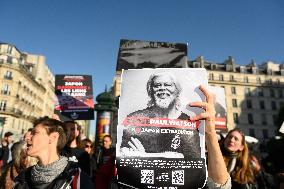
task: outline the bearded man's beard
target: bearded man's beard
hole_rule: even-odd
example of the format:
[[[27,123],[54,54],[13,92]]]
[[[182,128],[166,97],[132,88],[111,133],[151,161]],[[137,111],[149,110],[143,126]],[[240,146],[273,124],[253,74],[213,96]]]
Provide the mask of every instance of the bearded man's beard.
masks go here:
[[[167,93],[156,93],[158,94],[154,95],[155,102],[156,106],[157,106],[162,109],[167,109],[171,107],[173,105],[174,105],[175,100],[175,96],[171,94]],[[160,95],[164,97],[162,98],[160,98]]]

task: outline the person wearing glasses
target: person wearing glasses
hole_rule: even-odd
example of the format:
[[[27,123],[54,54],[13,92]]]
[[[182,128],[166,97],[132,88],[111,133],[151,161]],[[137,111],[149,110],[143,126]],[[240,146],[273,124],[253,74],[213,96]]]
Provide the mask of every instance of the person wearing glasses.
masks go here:
[[[80,137],[81,127],[77,122],[73,121],[67,121],[65,122],[64,123],[64,129],[66,133],[67,137],[67,142],[63,149],[61,153],[61,155],[68,157],[70,161],[78,162],[79,165],[82,170],[90,176],[90,167],[89,154],[84,150],[80,148]]]
[[[94,183],[95,181],[95,176],[97,169],[97,165],[93,155],[94,153],[94,148],[93,143],[90,139],[86,138],[87,139],[83,139],[80,144],[81,149],[82,149],[89,154],[90,170],[89,174],[93,181]]]
[[[91,156],[92,156],[94,151],[93,144],[93,142],[89,139],[87,138],[82,140],[80,145],[82,149],[83,149]]]

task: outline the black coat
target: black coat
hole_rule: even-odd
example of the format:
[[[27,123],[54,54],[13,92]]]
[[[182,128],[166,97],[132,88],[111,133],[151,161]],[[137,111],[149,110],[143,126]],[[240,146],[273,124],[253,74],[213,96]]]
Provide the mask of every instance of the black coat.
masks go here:
[[[69,160],[71,160],[75,158],[78,162],[79,167],[86,173],[90,176],[91,176],[90,161],[90,157],[88,153],[82,149],[77,147],[75,148],[73,148],[66,146],[62,149],[61,154],[61,155],[69,158]]]
[[[3,162],[3,168],[9,163],[7,162],[9,157],[9,152],[10,150],[7,144],[6,146],[2,146],[0,155],[1,157],[0,158]]]
[[[42,184],[36,185],[32,183],[31,178],[31,172],[32,166],[27,169],[23,171],[16,177],[15,182],[16,183],[14,189],[59,189],[61,188],[66,189],[70,187],[70,189],[73,189],[72,185],[74,181],[76,180],[72,178],[77,175],[78,175],[78,180],[80,180],[79,188],[77,189],[94,189],[94,187],[93,183],[88,175],[82,171],[79,171],[79,169],[78,164],[70,161],[69,162],[63,172],[59,175],[51,182],[47,184]],[[63,187],[61,186],[66,185]]]

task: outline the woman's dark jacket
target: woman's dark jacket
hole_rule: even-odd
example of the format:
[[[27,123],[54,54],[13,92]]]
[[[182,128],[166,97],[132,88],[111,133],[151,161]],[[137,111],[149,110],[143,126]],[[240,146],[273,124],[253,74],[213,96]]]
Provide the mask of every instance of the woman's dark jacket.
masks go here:
[[[69,161],[69,162],[63,172],[59,175],[51,182],[47,184],[42,184],[36,185],[31,182],[31,172],[32,166],[27,169],[21,172],[15,180],[16,183],[14,189],[66,189],[64,188],[73,189],[73,184],[77,185],[76,189],[94,189],[94,187],[93,183],[90,178],[87,174],[80,170],[77,163],[76,163]],[[76,184],[77,181],[80,181],[80,183]]]

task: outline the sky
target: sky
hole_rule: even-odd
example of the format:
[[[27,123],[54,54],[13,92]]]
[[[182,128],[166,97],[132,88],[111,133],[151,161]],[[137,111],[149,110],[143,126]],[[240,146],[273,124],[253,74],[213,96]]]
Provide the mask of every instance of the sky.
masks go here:
[[[111,87],[114,77],[120,39],[135,39],[153,41],[188,43],[188,57],[191,61],[201,55],[207,60],[215,62],[222,62],[230,56],[234,58],[237,64],[244,65],[250,63],[253,58],[258,65],[269,60],[279,63],[284,63],[284,0],[240,0],[236,1],[224,0],[213,1],[209,0],[120,0],[24,0],[1,0],[0,15],[1,20],[0,31],[0,41],[15,45],[20,51],[46,56],[46,63],[54,74],[88,74],[93,76],[94,97],[105,90],[105,85]]]

